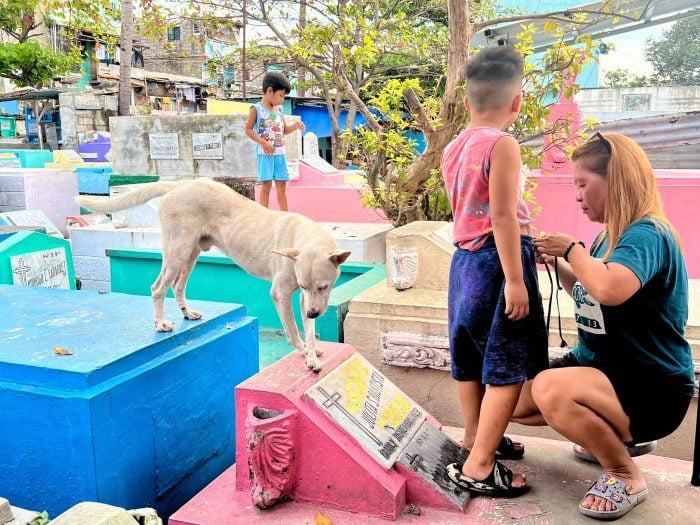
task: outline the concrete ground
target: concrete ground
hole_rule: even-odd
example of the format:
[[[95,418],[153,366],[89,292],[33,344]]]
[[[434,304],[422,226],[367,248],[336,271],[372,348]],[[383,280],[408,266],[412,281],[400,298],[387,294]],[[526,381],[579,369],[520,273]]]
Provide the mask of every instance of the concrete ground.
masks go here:
[[[570,444],[555,440],[524,436],[512,436],[526,445],[526,454],[524,460],[506,462],[511,469],[526,473],[532,489],[523,496],[508,500],[474,496],[468,503],[464,513],[422,507],[417,510],[420,516],[404,512],[395,523],[405,524],[455,525],[459,524],[494,525],[508,524],[519,525],[588,525],[599,522],[580,513],[577,507],[589,487],[601,474],[599,465],[582,462],[572,457]],[[281,503],[266,511],[257,510],[251,503],[249,493],[235,490],[235,466],[225,472],[170,518],[169,525],[310,525],[322,523],[336,525],[384,525],[392,522],[381,518],[355,514],[324,505],[295,502]],[[649,454],[636,459],[646,477],[650,494],[648,499],[616,522],[622,524],[647,525],[668,525],[698,523],[698,510],[700,506],[700,488],[689,484],[691,463]],[[461,428],[445,428],[446,432],[455,439],[459,438]]]

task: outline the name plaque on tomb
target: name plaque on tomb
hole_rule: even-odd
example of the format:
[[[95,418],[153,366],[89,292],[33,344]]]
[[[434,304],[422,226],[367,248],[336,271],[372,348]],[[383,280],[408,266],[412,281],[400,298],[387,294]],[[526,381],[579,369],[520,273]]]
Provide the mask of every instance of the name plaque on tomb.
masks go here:
[[[323,174],[330,174],[339,172],[335,167],[319,156],[305,157],[299,160],[304,163],[310,166],[318,171]]]
[[[304,394],[351,436],[373,457],[386,468],[390,468],[401,455],[426,418],[426,413],[363,357],[355,355],[312,386]]]
[[[222,133],[192,133],[193,157],[195,159],[223,159]]]
[[[178,133],[149,133],[149,149],[151,159],[179,159],[180,156],[179,151]]]
[[[10,263],[13,276],[13,284],[21,286],[70,289],[65,248],[55,248],[10,257]]]
[[[441,431],[425,421],[408,445],[399,459],[399,463],[413,471],[435,489],[442,493],[460,507],[464,509],[469,499],[469,492],[453,483],[447,475],[447,466],[454,462],[463,464],[467,455],[465,450],[456,442]]]

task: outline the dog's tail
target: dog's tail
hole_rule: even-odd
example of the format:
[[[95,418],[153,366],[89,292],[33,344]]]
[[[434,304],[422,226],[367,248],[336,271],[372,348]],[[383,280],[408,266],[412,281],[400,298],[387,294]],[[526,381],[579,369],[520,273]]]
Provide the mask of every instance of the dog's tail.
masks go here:
[[[94,211],[104,213],[110,213],[115,211],[124,210],[145,203],[154,198],[161,196],[175,188],[180,183],[176,181],[164,181],[158,182],[141,184],[134,190],[109,199],[103,199],[87,196],[78,196],[74,199],[81,206]]]

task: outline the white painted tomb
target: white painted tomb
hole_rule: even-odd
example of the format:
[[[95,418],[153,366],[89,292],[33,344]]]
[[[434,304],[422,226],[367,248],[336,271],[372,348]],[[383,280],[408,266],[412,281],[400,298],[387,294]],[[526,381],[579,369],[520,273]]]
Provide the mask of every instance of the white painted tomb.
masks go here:
[[[1,168],[0,173],[0,212],[10,212],[28,210],[41,210],[60,231],[63,235],[67,235],[66,217],[79,214],[79,207],[73,198],[78,192],[77,176],[73,171],[58,169],[28,168]]]

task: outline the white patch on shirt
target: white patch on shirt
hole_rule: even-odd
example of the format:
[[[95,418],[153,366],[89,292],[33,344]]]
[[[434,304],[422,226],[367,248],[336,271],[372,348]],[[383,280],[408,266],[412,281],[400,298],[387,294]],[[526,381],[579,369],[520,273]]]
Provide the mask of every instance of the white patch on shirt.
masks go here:
[[[578,280],[573,286],[572,293],[575,305],[575,317],[578,328],[584,331],[594,334],[606,334],[603,314],[600,303],[592,297]]]

